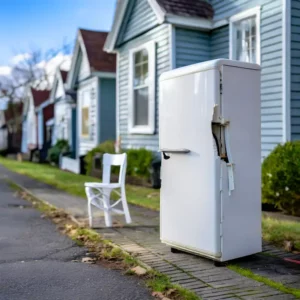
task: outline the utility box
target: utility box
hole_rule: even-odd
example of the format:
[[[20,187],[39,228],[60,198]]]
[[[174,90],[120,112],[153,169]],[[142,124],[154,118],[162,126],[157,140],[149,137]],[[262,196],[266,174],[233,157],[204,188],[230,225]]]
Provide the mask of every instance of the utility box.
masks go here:
[[[189,252],[210,258],[216,261],[226,261],[260,252],[262,247],[261,224],[261,132],[260,101],[260,65],[221,59],[197,64],[166,72],[160,76],[160,150],[162,154],[161,183],[161,241],[176,249]]]

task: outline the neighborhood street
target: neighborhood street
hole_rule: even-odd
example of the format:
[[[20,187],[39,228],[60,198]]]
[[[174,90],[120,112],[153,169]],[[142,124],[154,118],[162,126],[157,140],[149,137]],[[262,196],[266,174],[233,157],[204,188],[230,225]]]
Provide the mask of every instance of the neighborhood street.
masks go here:
[[[67,237],[60,234],[49,220],[41,218],[41,214],[30,206],[29,202],[15,197],[14,193],[3,179],[0,179],[0,300],[15,300],[62,299],[66,300],[71,299],[99,299],[103,300],[124,299],[152,299],[149,292],[137,278],[122,275],[120,272],[106,269],[98,265],[91,265],[80,262],[82,257],[86,256],[86,250],[78,246]]]

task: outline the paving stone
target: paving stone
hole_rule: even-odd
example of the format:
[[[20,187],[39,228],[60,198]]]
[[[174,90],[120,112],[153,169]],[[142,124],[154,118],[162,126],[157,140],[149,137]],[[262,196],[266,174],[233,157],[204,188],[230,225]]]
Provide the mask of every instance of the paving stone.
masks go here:
[[[195,281],[194,279],[194,281],[186,283],[184,281],[183,283],[180,281],[177,283],[184,287],[190,289],[197,289],[206,287],[208,286],[204,283],[200,281]]]
[[[280,295],[274,295],[261,298],[260,299],[276,300],[289,300],[296,299],[293,295],[289,295],[281,293]]]
[[[272,298],[279,295],[281,297],[285,295],[286,294],[284,294],[279,291],[273,290],[275,291],[269,292],[264,292],[259,294],[244,296],[243,295],[242,299],[247,300],[261,299],[262,298],[266,299],[266,297],[273,297],[270,299],[274,299]]]

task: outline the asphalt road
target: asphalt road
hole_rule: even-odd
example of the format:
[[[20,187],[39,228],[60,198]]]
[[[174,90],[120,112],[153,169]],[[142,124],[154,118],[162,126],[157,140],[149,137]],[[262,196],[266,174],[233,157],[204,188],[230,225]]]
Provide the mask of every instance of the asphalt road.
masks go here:
[[[135,300],[153,299],[143,283],[136,278],[123,275],[117,271],[107,269],[98,265],[91,265],[79,262],[71,261],[86,256],[86,250],[78,246],[67,237],[59,233],[51,221],[41,218],[40,213],[31,207],[29,202],[15,197],[13,192],[0,177],[0,300],[95,300]]]

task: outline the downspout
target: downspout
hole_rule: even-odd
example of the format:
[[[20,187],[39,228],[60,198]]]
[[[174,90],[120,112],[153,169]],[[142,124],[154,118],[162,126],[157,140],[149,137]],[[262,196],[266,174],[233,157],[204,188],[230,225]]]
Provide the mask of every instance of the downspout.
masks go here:
[[[284,143],[291,140],[291,0],[282,0],[282,11],[283,15],[282,20],[282,74],[283,81],[282,86],[283,87],[282,91],[283,125],[283,129],[282,142]]]

